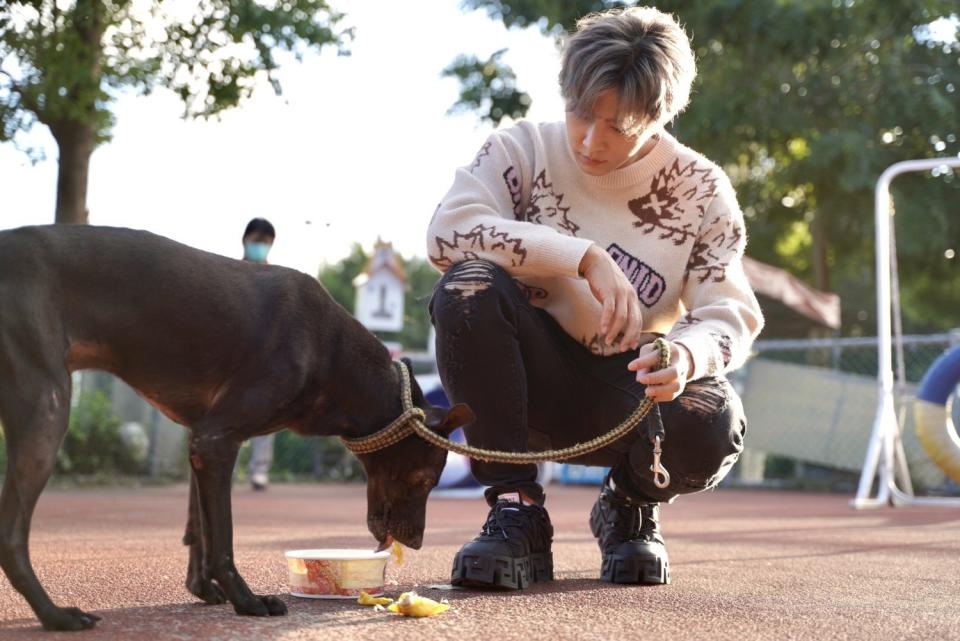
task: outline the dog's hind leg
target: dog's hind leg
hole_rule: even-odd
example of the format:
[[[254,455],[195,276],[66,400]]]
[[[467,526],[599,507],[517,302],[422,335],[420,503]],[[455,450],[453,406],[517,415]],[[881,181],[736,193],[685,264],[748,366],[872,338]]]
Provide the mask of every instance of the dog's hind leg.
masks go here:
[[[287,612],[285,604],[276,596],[259,596],[253,593],[240,575],[234,563],[233,554],[232,516],[230,497],[232,475],[240,443],[210,424],[194,426],[190,441],[190,463],[195,477],[199,502],[203,548],[202,579],[216,581],[238,614],[258,616],[281,615]]]
[[[204,556],[202,526],[202,520],[200,510],[198,482],[191,468],[189,506],[188,519],[183,540],[184,545],[189,546],[189,559],[186,584],[187,589],[193,594],[208,604],[214,605],[226,602],[226,596],[220,587],[210,579],[203,577],[203,562]]]
[[[69,375],[65,368],[53,374],[29,365],[29,359],[19,360],[22,365],[14,371],[8,366],[0,366],[0,372],[11,372],[15,375],[6,379],[0,389],[0,416],[5,430],[8,452],[7,470],[0,500],[0,565],[13,586],[25,597],[44,627],[49,630],[78,630],[92,628],[99,617],[74,608],[61,608],[54,604],[36,577],[29,558],[28,543],[31,519],[36,503],[54,468],[58,449],[68,427],[71,388]]]

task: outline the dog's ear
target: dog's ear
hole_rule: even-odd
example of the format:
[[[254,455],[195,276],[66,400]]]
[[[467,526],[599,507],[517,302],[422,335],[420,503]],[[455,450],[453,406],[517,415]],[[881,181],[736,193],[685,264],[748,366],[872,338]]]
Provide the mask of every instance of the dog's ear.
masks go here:
[[[472,423],[475,419],[475,413],[465,404],[459,403],[448,409],[437,407],[430,407],[425,412],[426,419],[425,422],[430,429],[442,435],[446,436],[456,429],[465,425]]]

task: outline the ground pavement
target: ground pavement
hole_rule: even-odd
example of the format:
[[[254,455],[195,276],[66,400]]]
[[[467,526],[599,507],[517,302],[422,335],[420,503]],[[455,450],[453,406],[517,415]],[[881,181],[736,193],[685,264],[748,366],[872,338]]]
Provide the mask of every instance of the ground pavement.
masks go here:
[[[408,553],[406,565],[389,569],[390,593],[413,587],[430,597],[450,599],[451,611],[431,619],[408,620],[345,602],[306,600],[285,595],[289,616],[263,619],[234,616],[230,605],[204,606],[183,589],[187,551],[180,543],[187,506],[187,486],[140,489],[48,490],[41,498],[34,522],[31,552],[39,575],[56,602],[95,612],[104,618],[94,630],[69,636],[86,641],[122,639],[298,640],[303,639],[437,640],[638,639],[661,641],[748,639],[960,639],[960,510],[917,508],[855,512],[847,507],[847,496],[728,490],[683,498],[662,511],[672,562],[673,584],[661,587],[615,586],[598,582],[600,556],[586,523],[596,493],[593,489],[550,486],[547,500],[556,530],[554,550],[557,581],[520,592],[442,591],[425,587],[448,582],[451,558],[462,543],[476,533],[487,511],[481,500],[431,499],[424,549]],[[286,574],[283,550],[296,548],[374,546],[364,526],[365,494],[361,485],[274,485],[265,494],[238,487],[234,493],[236,562],[252,589],[262,593],[284,593]],[[0,575],[0,640],[64,638],[43,632],[22,599]]]

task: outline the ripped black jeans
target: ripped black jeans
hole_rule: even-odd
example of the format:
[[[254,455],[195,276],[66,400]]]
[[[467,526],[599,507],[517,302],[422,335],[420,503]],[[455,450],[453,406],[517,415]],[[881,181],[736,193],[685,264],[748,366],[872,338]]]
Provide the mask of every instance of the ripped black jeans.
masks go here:
[[[509,274],[489,261],[471,260],[453,265],[437,284],[429,308],[436,331],[439,372],[450,401],[468,403],[478,418],[464,430],[470,444],[485,448],[520,451],[562,448],[591,439],[621,423],[643,398],[644,387],[626,367],[636,352],[598,357],[564,332],[548,313],[531,305]],[[645,426],[605,448],[570,462],[611,467],[617,488],[642,501],[669,502],[681,494],[699,492],[716,486],[733,466],[742,450],[746,423],[740,399],[725,378],[709,377],[690,382],[676,400],[659,405],[666,436],[661,460],[672,478],[668,488],[656,488],[650,469],[653,457]],[[492,505],[499,493],[519,491],[542,504],[544,491],[536,481],[537,466],[472,462],[472,473],[487,489],[486,498]]]

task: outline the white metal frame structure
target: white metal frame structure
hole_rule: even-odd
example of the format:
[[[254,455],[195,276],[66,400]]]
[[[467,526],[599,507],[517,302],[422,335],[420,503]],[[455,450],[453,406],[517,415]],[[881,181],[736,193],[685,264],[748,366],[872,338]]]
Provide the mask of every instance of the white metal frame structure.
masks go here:
[[[875,193],[877,317],[878,353],[878,405],[856,496],[851,503],[854,508],[919,505],[960,507],[960,498],[938,497],[918,497],[913,495],[902,445],[894,398],[894,378],[892,352],[891,317],[894,312],[891,295],[891,273],[892,233],[890,184],[894,178],[904,173],[928,171],[940,167],[960,168],[960,156],[898,162],[887,168],[877,182]],[[871,496],[875,478],[877,482],[877,496]],[[901,480],[906,490],[897,485],[897,475]]]

